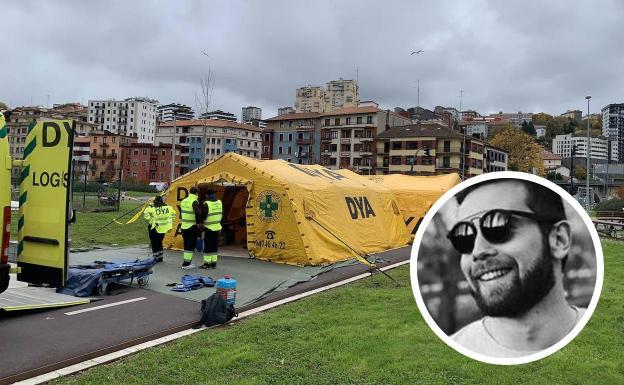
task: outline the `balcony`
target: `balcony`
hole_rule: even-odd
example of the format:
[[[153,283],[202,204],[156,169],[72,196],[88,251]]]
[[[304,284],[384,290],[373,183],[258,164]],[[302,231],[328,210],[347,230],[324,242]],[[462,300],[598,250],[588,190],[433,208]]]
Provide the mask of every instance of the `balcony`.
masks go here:
[[[296,144],[299,145],[307,145],[312,144],[312,140],[310,138],[307,138],[303,139],[296,139]]]
[[[372,136],[370,137],[361,137],[358,139],[362,142],[371,142],[375,139]]]
[[[351,138],[341,138],[340,141],[340,143],[344,143],[347,144],[351,143]]]
[[[444,149],[436,150],[436,154],[441,155],[455,155],[462,154],[462,150],[458,148],[442,148]]]
[[[300,153],[296,152],[295,154],[297,158],[306,158],[310,155],[309,154],[308,152],[302,152]]]
[[[333,139],[330,137],[322,137],[321,140],[321,142],[326,142],[324,143],[331,142]]]
[[[364,149],[360,151],[360,155],[363,156],[372,156],[373,154],[372,150],[368,149]]]
[[[340,152],[340,157],[347,157],[347,158],[351,157],[351,152]]]
[[[296,127],[296,131],[301,132],[309,132],[314,131],[314,126],[312,125],[302,125]]]
[[[111,146],[107,143],[102,143],[101,142],[100,147],[108,147]]]

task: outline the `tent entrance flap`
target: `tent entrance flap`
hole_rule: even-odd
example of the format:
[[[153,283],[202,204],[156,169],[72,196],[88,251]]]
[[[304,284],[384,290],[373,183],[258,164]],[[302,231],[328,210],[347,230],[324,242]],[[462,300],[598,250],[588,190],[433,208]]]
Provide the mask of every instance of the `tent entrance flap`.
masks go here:
[[[247,237],[246,208],[249,197],[249,192],[247,189],[248,184],[237,184],[229,182],[213,182],[209,183],[200,183],[198,187],[200,191],[200,196],[206,196],[205,194],[208,189],[212,189],[216,192],[218,199],[222,200],[223,208],[222,227],[220,241],[220,246],[232,246],[247,249]]]

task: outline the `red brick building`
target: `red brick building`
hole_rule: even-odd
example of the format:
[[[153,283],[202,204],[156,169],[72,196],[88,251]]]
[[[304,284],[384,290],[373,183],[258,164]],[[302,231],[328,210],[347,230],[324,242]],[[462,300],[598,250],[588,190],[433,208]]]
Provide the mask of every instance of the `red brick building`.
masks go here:
[[[123,148],[123,163],[124,179],[132,179],[141,182],[149,183],[152,182],[170,182],[171,168],[171,155],[172,151],[171,144],[165,144],[155,145],[147,143],[133,143]],[[181,159],[182,145],[176,145],[175,152],[175,157],[174,178],[181,176]]]

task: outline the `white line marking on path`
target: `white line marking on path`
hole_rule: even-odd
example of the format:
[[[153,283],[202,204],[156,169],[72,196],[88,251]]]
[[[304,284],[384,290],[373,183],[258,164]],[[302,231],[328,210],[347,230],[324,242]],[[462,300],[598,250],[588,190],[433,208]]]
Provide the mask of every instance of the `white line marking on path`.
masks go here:
[[[66,375],[75,373],[100,364],[110,362],[145,349],[208,329],[204,325],[200,328],[196,329],[189,329],[146,342],[92,359],[88,360],[51,372],[35,377],[15,383],[15,385],[31,385],[40,384]],[[337,287],[371,276],[369,272],[348,279],[297,295],[256,308],[239,314],[239,317],[231,320],[230,322],[236,321],[286,303],[292,302],[310,295]],[[383,272],[410,263],[410,259],[403,261],[381,268]],[[145,299],[144,296],[130,301],[135,301]],[[84,309],[88,311],[96,308]],[[116,305],[110,304],[105,306]]]
[[[93,307],[75,311],[68,312],[63,314],[70,316],[78,314],[97,310],[110,307],[121,305],[125,304],[139,301],[147,299],[146,297],[140,297],[132,299],[123,301],[121,301],[107,304]]]

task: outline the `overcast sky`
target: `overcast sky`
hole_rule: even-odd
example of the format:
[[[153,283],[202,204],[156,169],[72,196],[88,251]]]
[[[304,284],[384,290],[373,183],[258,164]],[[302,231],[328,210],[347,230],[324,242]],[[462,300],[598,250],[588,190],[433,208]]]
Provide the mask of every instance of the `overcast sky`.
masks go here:
[[[569,109],[587,110],[585,96],[592,95],[591,109],[592,114],[608,103],[624,102],[624,1],[523,0],[519,1],[259,1],[86,1],[43,1],[3,0],[0,28],[5,55],[0,68],[0,99],[11,107],[33,105],[51,104],[146,95],[163,103],[179,102],[198,109],[196,94],[201,98],[200,80],[210,69],[215,79],[211,109],[222,109],[240,117],[242,106],[253,105],[263,108],[263,119],[277,115],[277,107],[294,105],[296,88],[306,85],[325,85],[329,80],[359,77],[361,100],[375,100],[382,108],[411,107],[417,104],[417,82],[420,78],[420,105],[431,109],[436,105],[459,107],[459,93],[463,89],[463,109],[475,109],[481,113],[526,111],[559,114]],[[409,55],[421,48],[425,53]]]

